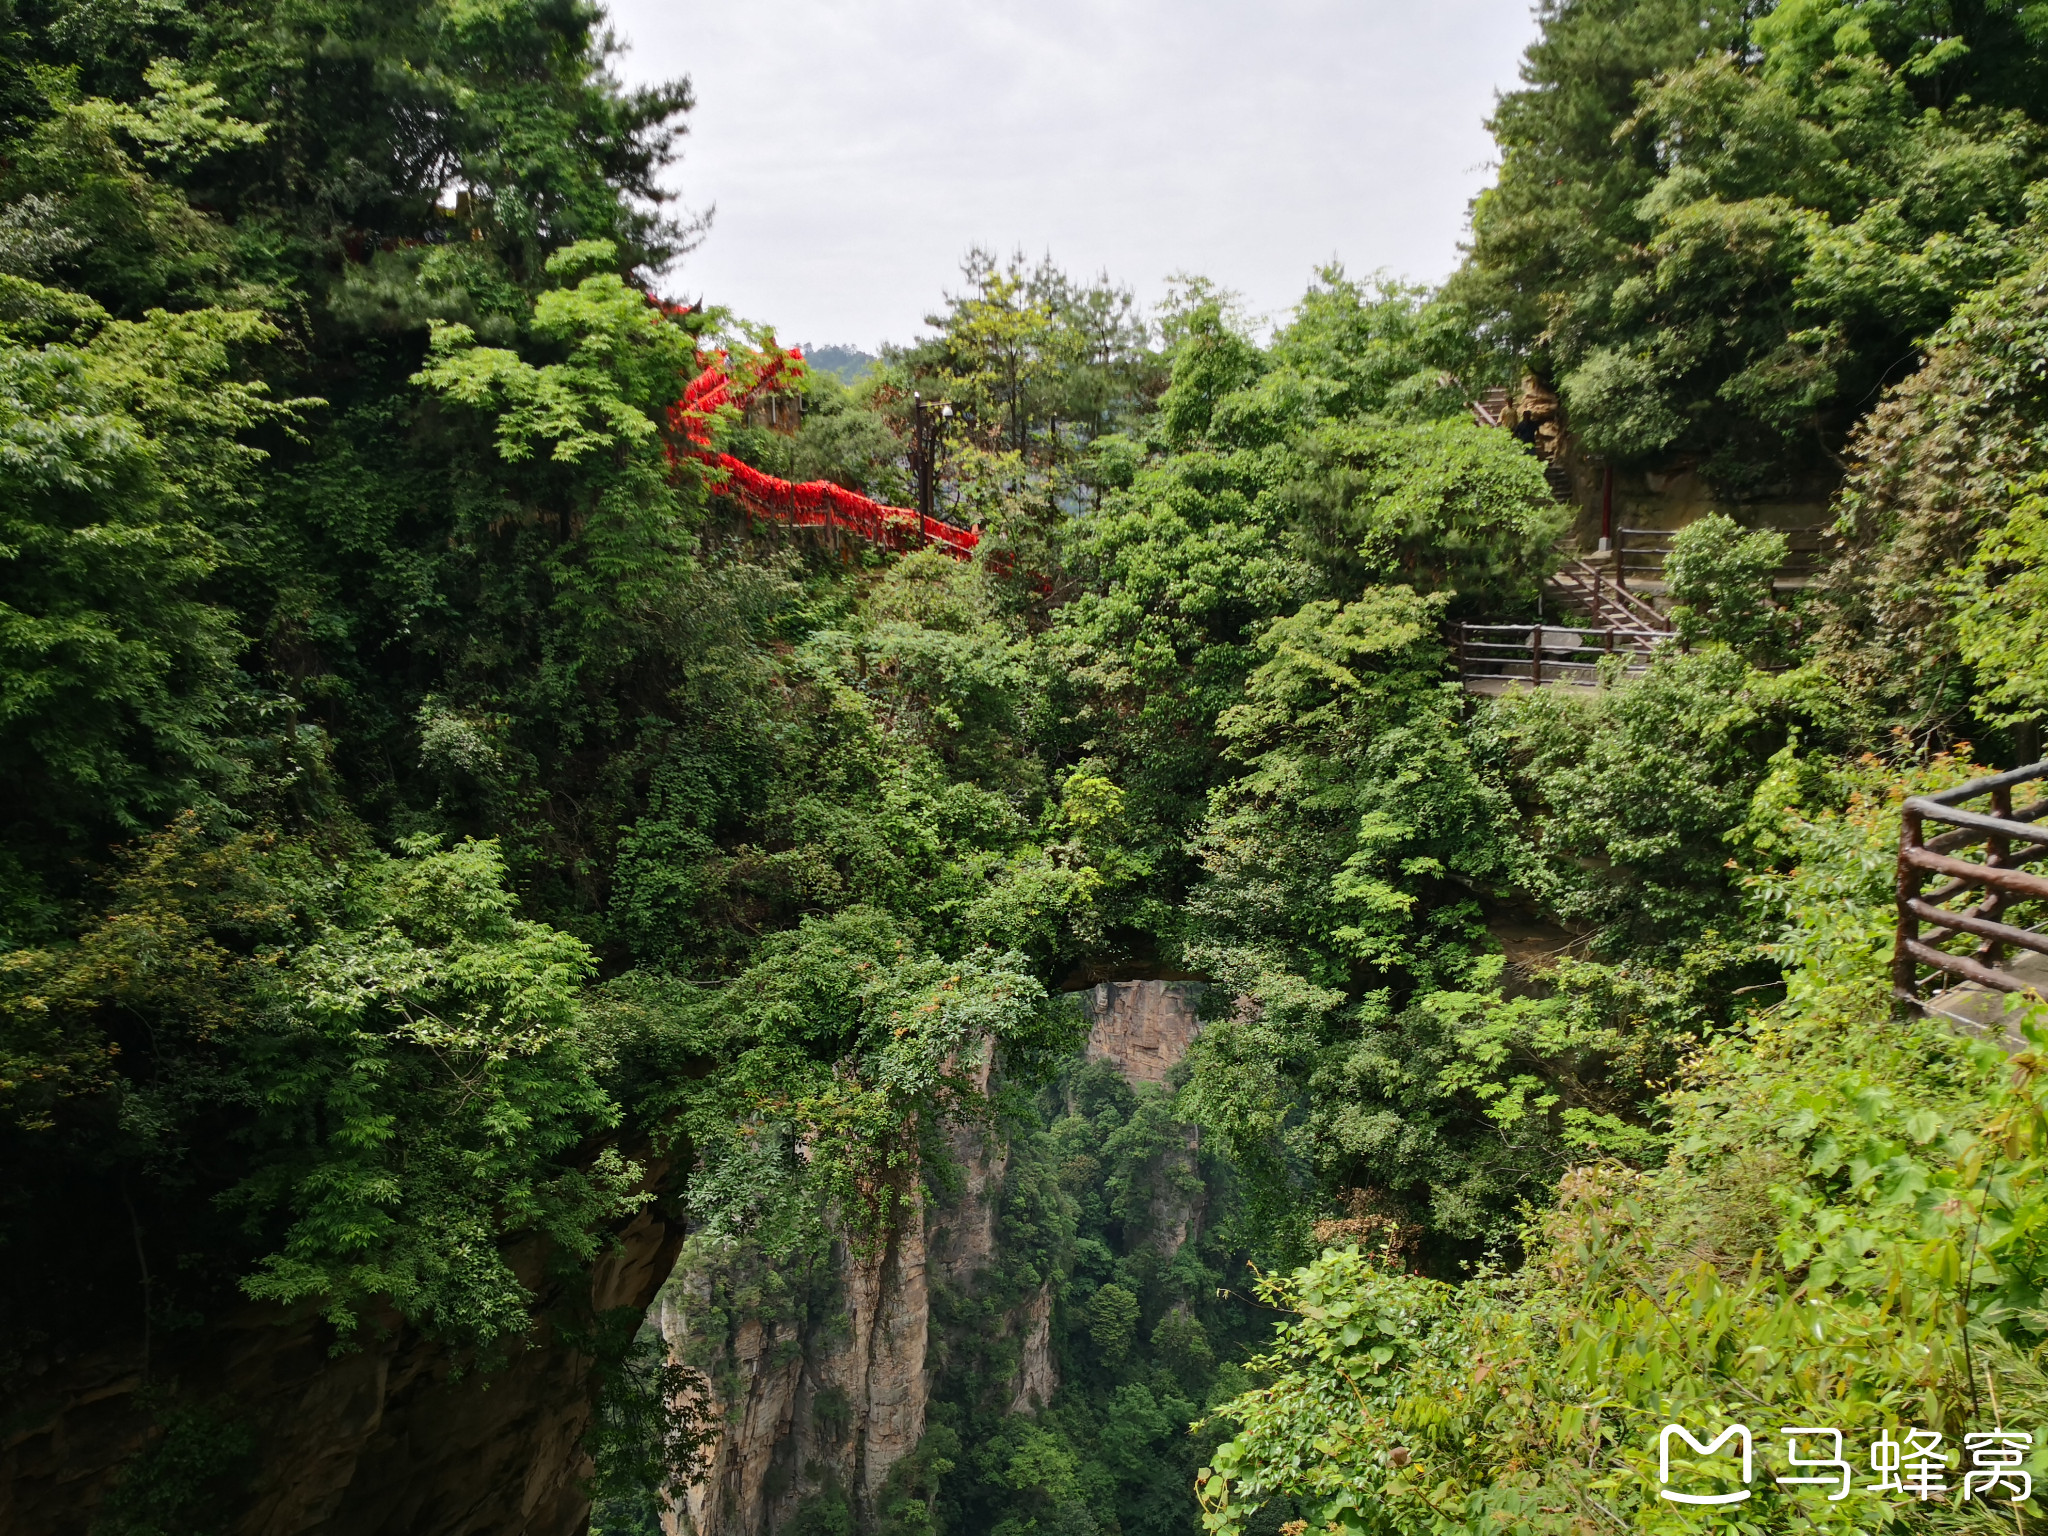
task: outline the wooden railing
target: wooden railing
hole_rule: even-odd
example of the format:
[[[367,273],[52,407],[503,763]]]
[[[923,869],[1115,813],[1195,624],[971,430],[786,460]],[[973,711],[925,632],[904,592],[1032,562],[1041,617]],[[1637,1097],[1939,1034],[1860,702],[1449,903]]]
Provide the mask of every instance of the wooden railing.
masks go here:
[[[1546,594],[1563,605],[1566,610],[1575,610],[1599,624],[1616,625],[1623,629],[1671,630],[1671,622],[1654,607],[1619,584],[1605,565],[1571,553],[1545,583]]]
[[[1559,683],[1596,686],[1608,657],[1621,657],[1620,672],[1632,674],[1646,671],[1657,648],[1672,639],[1666,632],[1634,627],[1595,627],[1557,624],[1509,625],[1458,624],[1455,639],[1460,678],[1466,683],[1520,683],[1533,687]]]
[[[2029,985],[1997,967],[2008,951],[2018,948],[2048,955],[2048,935],[2004,920],[2020,908],[2048,902],[2048,879],[2016,867],[2048,856],[2048,830],[2033,824],[2048,814],[2048,795],[2014,809],[2013,788],[2048,777],[2048,760],[1904,802],[1897,870],[1897,934],[1893,965],[1893,992],[1898,1001],[1919,1011],[1926,1007],[1925,986],[1961,980],[2004,993],[2026,992]],[[1966,802],[1989,797],[1988,812],[1962,809]],[[1956,829],[1926,837],[1927,821]],[[1981,860],[1959,858],[1962,851],[1982,846]],[[1924,888],[1930,876],[1943,880],[1935,889]],[[1926,926],[1936,930],[1929,943],[1921,937]],[[1923,967],[1935,973],[1923,981]],[[1943,948],[1960,941],[1963,949]]]
[[[1622,527],[1615,530],[1612,548],[1614,578],[1617,584],[1625,587],[1630,578],[1660,580],[1676,534],[1675,530],[1634,529]]]
[[[1678,530],[1621,528],[1615,531],[1611,555],[1616,583],[1625,586],[1628,580],[1663,580],[1665,565]],[[1778,530],[1785,538],[1789,549],[1785,560],[1773,574],[1774,583],[1801,580],[1814,576],[1825,564],[1824,530],[1817,528]]]

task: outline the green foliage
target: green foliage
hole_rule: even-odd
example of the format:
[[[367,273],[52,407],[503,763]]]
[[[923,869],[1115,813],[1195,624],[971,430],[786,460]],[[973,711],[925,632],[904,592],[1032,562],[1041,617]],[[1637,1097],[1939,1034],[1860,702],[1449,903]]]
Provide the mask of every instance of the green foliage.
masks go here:
[[[1774,754],[1802,731],[1809,742],[1854,739],[1850,704],[1822,678],[1804,670],[1775,675],[1759,672],[1730,650],[1712,648],[1692,655],[1663,657],[1635,684],[1583,694],[1552,689],[1510,696],[1489,707],[1477,730],[1511,766],[1519,796],[1543,817],[1544,896],[1566,920],[1600,927],[1608,944],[1684,945],[1735,915],[1740,869],[1731,860],[1730,832],[1745,822],[1750,801]]]
[[[242,1146],[239,1177],[221,1197],[277,1245],[243,1282],[250,1295],[277,1301],[317,1300],[344,1341],[372,1306],[394,1305],[424,1328],[481,1347],[525,1331],[531,1295],[501,1251],[505,1236],[537,1230],[568,1261],[595,1254],[595,1226],[642,1203],[631,1191],[639,1170],[611,1149],[590,1157],[584,1149],[618,1122],[618,1107],[599,1080],[603,1056],[579,1000],[593,957],[574,937],[515,915],[502,861],[491,844],[468,842],[441,852],[422,842],[401,858],[329,853],[274,837],[213,840],[190,817],[137,847],[104,913],[70,946],[10,955],[9,1023],[58,1035],[58,1061],[133,1057],[128,1076],[10,1072],[9,1121],[28,1132],[78,1118],[80,1094],[113,1093],[121,1107],[123,1153],[159,1168],[217,1157],[224,1131]],[[54,1150],[29,1141],[23,1152],[44,1159]]]
[[[1466,316],[1417,287],[1378,277],[1362,285],[1334,263],[1320,272],[1287,323],[1275,333],[1270,350],[1271,379],[1290,392],[1297,389],[1313,398],[1313,415],[1422,421],[1467,415],[1465,388],[1477,386],[1476,378],[1459,379],[1479,365]]]
[[[1781,650],[1784,624],[1773,600],[1772,579],[1789,552],[1785,535],[1767,530],[1745,532],[1726,514],[1712,513],[1684,527],[1673,540],[1664,572],[1673,604],[1672,617],[1682,645],[1724,644],[1760,664],[1768,664]]]
[[[393,1],[311,11],[260,3],[211,14],[192,29],[191,58],[237,114],[266,128],[262,143],[203,168],[195,180],[209,202],[237,220],[274,221],[306,257],[335,249],[349,227],[414,238],[454,230],[458,238],[479,240],[529,276],[556,247],[580,239],[611,239],[654,264],[690,241],[691,232],[661,213],[668,196],[655,184],[681,130],[675,120],[692,102],[685,81],[625,89],[602,70],[611,44],[596,12],[530,3],[446,7]],[[450,217],[436,207],[445,189],[469,191]]]
[[[255,1474],[256,1437],[249,1423],[233,1415],[201,1408],[171,1409],[158,1414],[151,1443],[110,1489],[91,1528],[94,1536],[214,1536],[231,1528]]]
[[[593,968],[588,948],[567,934],[514,916],[502,861],[489,844],[467,842],[448,852],[417,844],[410,857],[366,870],[346,895],[343,922],[321,926],[285,971],[283,1008],[272,1033],[249,1047],[264,1091],[253,1134],[275,1153],[232,1197],[250,1210],[289,1212],[283,1243],[247,1284],[252,1296],[279,1301],[320,1299],[332,1324],[346,1332],[369,1301],[387,1298],[428,1328],[484,1343],[524,1331],[530,1295],[501,1255],[499,1238],[509,1231],[539,1230],[567,1257],[586,1260],[597,1252],[592,1228],[640,1203],[631,1190],[640,1170],[611,1150],[579,1168],[578,1148],[616,1121],[617,1109],[600,1084],[577,994]]]
[[[1456,696],[1441,683],[1444,656],[1434,622],[1442,604],[1395,586],[1369,591],[1354,603],[1313,602],[1268,627],[1256,645],[1262,660],[1216,728],[1248,771],[1216,791],[1204,840],[1211,879],[1194,906],[1218,941],[1282,946],[1311,982],[1339,987],[1458,974],[1477,908],[1462,908],[1444,885],[1510,879],[1505,797],[1476,772],[1459,738]]]
[[[665,1507],[658,1490],[686,1485],[702,1465],[702,1452],[712,1432],[700,1413],[707,1398],[703,1376],[673,1356],[658,1331],[628,1307],[599,1318],[590,1341],[602,1375],[596,1410],[584,1440],[593,1468],[587,1485],[592,1501],[592,1531],[617,1536],[658,1536]]]
[[[1397,289],[1370,298],[1331,272],[1264,356],[1229,325],[1220,299],[1205,296],[1179,318],[1173,382],[1162,399],[1152,457],[1071,529],[1064,556],[1080,587],[1033,642],[1026,665],[1034,703],[1025,726],[1052,751],[1094,763],[1126,793],[1124,843],[1150,890],[1119,895],[1103,916],[1133,947],[1175,937],[1168,911],[1197,878],[1197,840],[1211,790],[1226,773],[1222,721],[1260,660],[1259,633],[1311,603],[1349,603],[1395,582],[1439,594],[1462,611],[1530,601],[1562,518],[1533,459],[1511,437],[1455,420],[1414,420],[1431,413],[1400,392],[1424,367],[1437,316]]]
[[[1682,979],[1648,967],[1559,966],[1548,999],[1502,997],[1486,909],[1525,890],[1556,898],[1556,881],[1532,856],[1507,779],[1474,748],[1452,693],[1436,680],[1441,655],[1424,601],[1399,588],[1374,591],[1346,608],[1314,603],[1270,628],[1261,646],[1268,656],[1220,727],[1250,771],[1216,791],[1203,843],[1211,877],[1189,902],[1198,937],[1188,950],[1246,1002],[1200,1037],[1183,1106],[1219,1137],[1246,1174],[1261,1221],[1275,1223],[1307,1198],[1331,1201],[1365,1185],[1392,1193],[1408,1218],[1452,1240],[1506,1239],[1518,1204],[1588,1148],[1645,1150],[1633,1106],[1701,1023],[1712,965]],[[1580,712],[1580,701],[1542,694],[1505,708]],[[1544,817],[1544,848],[1569,835],[1569,813]],[[1669,739],[1663,740],[1644,772],[1668,774]],[[1586,742],[1577,739],[1559,758],[1586,762]],[[1643,707],[1647,683],[1615,700]],[[1709,783],[1727,764],[1700,765]]]
[[[1171,381],[1160,401],[1160,423],[1169,444],[1181,446],[1210,435],[1217,409],[1226,398],[1245,391],[1257,381],[1267,366],[1255,347],[1226,317],[1220,305],[1212,301],[1199,305],[1186,317],[1174,355]]]
[[[1137,1298],[1122,1286],[1112,1283],[1097,1288],[1088,1305],[1088,1336],[1109,1362],[1120,1361],[1128,1352],[1135,1339],[1140,1310]]]
[[[1046,992],[1017,954],[978,949],[952,959],[914,950],[903,926],[873,908],[854,907],[830,919],[811,919],[764,944],[757,960],[716,1003],[712,1049],[731,1065],[717,1088],[717,1103],[697,1109],[706,1156],[713,1162],[755,1156],[746,1144],[773,1137],[857,1240],[870,1244],[884,1239],[949,1119],[973,1116],[998,1052],[1026,1071],[1040,1056],[1058,1057],[1073,1041],[1070,1018],[1047,1005]]]
[[[2004,725],[2039,721],[2048,710],[2048,681],[2040,673],[2043,650],[2044,573],[2048,573],[2048,497],[2041,492],[2048,487],[2039,482],[2017,503],[2003,526],[1995,526],[1979,544],[1968,569],[1964,603],[1956,617],[1959,651],[1980,680],[1979,712]]]
[[[972,496],[976,464],[1011,490],[1057,503],[1087,482],[1082,458],[1091,442],[1142,415],[1162,384],[1149,328],[1130,291],[1101,279],[1091,285],[1077,283],[1046,259],[1029,267],[1020,251],[1005,261],[978,247],[962,263],[965,291],[947,297],[945,310],[925,319],[935,334],[911,347],[887,353],[889,372],[955,412],[946,425],[958,496]],[[908,414],[906,398],[893,402],[900,419]]]
[[[706,346],[763,347],[767,329],[655,302],[641,280],[694,239],[657,190],[689,91],[616,85],[599,12],[532,1],[190,6],[24,10],[0,37],[0,769],[17,792],[0,834],[0,1264],[13,1352],[176,1351],[247,1296],[321,1311],[344,1348],[367,1326],[418,1328],[488,1365],[557,1300],[556,1335],[600,1363],[596,1528],[650,1531],[711,1401],[731,1403],[746,1329],[793,1350],[844,1312],[844,1270],[961,1199],[998,1201],[996,1258],[971,1284],[934,1294],[930,1430],[879,1491],[812,1477],[794,1531],[1185,1533],[1202,1458],[1211,1527],[1311,1516],[1346,1530],[1647,1523],[1640,1426],[1733,1384],[1794,1414],[1977,1416],[1974,1361],[2035,1402],[2035,1086],[1965,1043],[1881,1023],[1889,785],[1843,760],[1896,722],[1926,734],[2039,716],[2041,26],[2024,6],[1557,0],[1495,125],[1505,163],[1475,213],[1473,259],[1442,294],[1325,270],[1263,346],[1225,292],[1188,278],[1156,317],[1112,284],[977,252],[926,336],[850,386],[798,369],[799,430],[721,422],[721,442],[771,471],[906,498],[909,393],[949,402],[940,496],[987,534],[977,561],[826,549],[716,513],[666,417]],[[1839,560],[1797,630],[1767,588],[1783,546],[1711,517],[1684,531],[1669,571],[1685,644],[1640,676],[1474,704],[1449,675],[1445,622],[1530,617],[1569,516],[1518,439],[1469,420],[1467,398],[1530,369],[1560,387],[1580,449],[1618,463],[1698,465],[1720,489],[1776,495],[1814,471],[1930,339],[1857,436]],[[1074,1060],[1086,978],[1193,972],[1212,983],[1194,1056],[1164,1088]],[[244,1441],[174,1405],[108,1508],[109,1529],[200,1532],[237,1520]],[[689,1325],[678,1362],[629,1316],[578,1314],[575,1285],[612,1229],[656,1199],[691,1228],[663,1305]],[[1297,1313],[1275,1339],[1245,1276],[1325,1253],[1266,1294]],[[823,1392],[811,1428],[850,1434],[856,1405]],[[961,1161],[1002,1144],[985,1193]]]
[[[1218,1377],[1217,1355],[1239,1349],[1262,1329],[1261,1319],[1218,1285],[1243,1267],[1215,1230],[1235,1202],[1228,1166],[1200,1152],[1192,1127],[1175,1117],[1169,1095],[1153,1085],[1127,1083],[1113,1063],[1069,1061],[1055,1090],[1040,1095],[1035,1116],[1012,1131],[994,1269],[974,1281],[972,1294],[935,1297],[933,1436],[952,1465],[935,1485],[930,1530],[1185,1532],[1193,1525],[1191,1477],[1201,1450],[1186,1428]],[[1019,1402],[1018,1319],[1046,1306],[1058,1387],[1050,1402]]]
[[[1630,1528],[1663,1529],[1673,1517],[1658,1499],[1656,1433],[1663,1423],[1833,1424],[1856,1446],[1887,1426],[1924,1424],[1947,1432],[2029,1420],[2044,1384],[2038,1352],[2040,1079],[2027,1055],[2010,1067],[1996,1046],[1951,1036],[1939,1023],[1885,1021],[1884,873],[1898,788],[1869,771],[1847,816],[1791,811],[1783,830],[1799,844],[1800,873],[1767,881],[1762,898],[1786,920],[1784,956],[1800,980],[1784,1006],[1709,1045],[1670,1095],[1673,1157],[1654,1172],[1602,1167],[1577,1174],[1533,1232],[1531,1264],[1456,1287],[1389,1272],[1354,1250],[1329,1253],[1268,1291],[1295,1314],[1260,1365],[1272,1384],[1223,1410],[1237,1430],[1202,1475],[1206,1528],[1236,1531],[1262,1502],[1284,1492],[1344,1531],[1571,1529],[1590,1512]],[[1762,1530],[1868,1529],[1906,1514],[1869,1494],[1835,1505],[1764,1480],[1744,1519]],[[1979,1502],[1953,1509],[1960,1528],[2002,1528],[2004,1516]]]
[[[1457,419],[1412,426],[1327,427],[1301,443],[1287,499],[1302,531],[1297,536],[1314,558],[1334,565],[1339,591],[1353,581],[1400,581],[1454,596],[1462,612],[1496,616],[1531,602],[1536,582],[1552,565],[1551,548],[1564,530],[1569,512],[1551,497],[1538,462],[1509,434]]]
[[[2048,355],[2048,269],[2038,260],[2021,273],[1989,287],[1966,303],[1933,341],[1927,364],[1874,409],[1857,437],[1858,461],[1841,498],[1838,530],[1845,548],[1826,576],[1817,649],[1827,666],[1886,715],[1916,733],[1970,731],[1978,683],[1957,635],[1959,584],[1970,616],[1969,656],[1991,658],[2015,616],[2010,605],[1986,596],[2007,571],[2002,556],[1977,553],[1981,542],[2012,519],[2015,554],[2024,549],[2029,514],[2019,509],[2029,487],[2048,467],[2040,452],[2048,404],[2043,368]],[[2008,683],[2013,666],[1993,660],[1980,685],[1988,692]],[[1993,717],[2019,696],[2001,693],[1991,705]]]
[[[944,1477],[955,1470],[960,1449],[959,1436],[943,1425],[929,1429],[914,1451],[892,1467],[883,1492],[881,1530],[888,1536],[924,1536],[939,1529],[935,1512]]]
[[[221,739],[233,690],[234,616],[204,591],[224,556],[215,528],[246,505],[249,476],[263,456],[242,442],[247,431],[289,414],[261,385],[236,378],[236,355],[275,338],[275,328],[253,312],[209,310],[183,317],[154,312],[140,322],[88,320],[91,334],[72,345],[0,346],[0,506],[0,546],[8,553],[0,596],[0,770],[21,790],[7,818],[6,844],[15,859],[34,864],[77,853],[94,838],[136,833],[217,790],[232,771]]]
[[[211,81],[188,79],[184,66],[172,58],[151,62],[142,77],[152,93],[136,106],[115,108],[110,119],[141,146],[145,160],[165,163],[188,173],[198,161],[232,148],[262,144],[266,136],[266,128],[226,115],[222,97]]]
[[[1492,124],[1504,158],[1499,184],[1475,206],[1473,257],[1452,290],[1560,385],[1578,441],[1595,456],[1628,464],[1688,455],[1716,483],[1740,493],[1824,467],[1815,445],[1839,442],[1874,396],[1971,292],[2013,271],[2029,257],[2028,190],[2042,175],[2040,34],[2018,6],[1723,4],[1710,0],[1563,0],[1541,8],[1542,35],[1527,56],[1524,88],[1503,98]]]

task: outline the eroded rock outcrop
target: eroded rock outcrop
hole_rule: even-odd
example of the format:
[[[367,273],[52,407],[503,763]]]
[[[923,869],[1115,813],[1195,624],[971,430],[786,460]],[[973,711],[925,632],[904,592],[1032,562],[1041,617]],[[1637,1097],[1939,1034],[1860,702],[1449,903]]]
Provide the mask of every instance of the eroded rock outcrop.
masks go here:
[[[696,1479],[680,1493],[663,1523],[671,1536],[769,1536],[809,1499],[835,1492],[845,1496],[862,1525],[874,1521],[890,1470],[914,1450],[923,1434],[930,1387],[927,1363],[934,1286],[967,1292],[997,1258],[999,1205],[1009,1154],[1008,1142],[994,1131],[966,1127],[952,1136],[957,1186],[946,1201],[912,1201],[883,1246],[866,1253],[838,1238],[823,1259],[774,1261],[744,1243],[692,1243],[658,1309],[656,1322],[673,1355],[701,1369],[711,1383],[717,1431]],[[1045,1325],[1051,1311],[1049,1286],[1037,1320],[1037,1361],[1027,1373],[1042,1402],[1053,1391]]]
[[[1049,1404],[1058,1388],[1059,1378],[1051,1347],[1052,1285],[1048,1282],[1032,1293],[1018,1319],[1022,1337],[1022,1351],[1015,1391],[1010,1404],[1011,1413],[1034,1414]]]
[[[1164,1085],[1174,1066],[1184,1058],[1201,1025],[1198,1009],[1206,984],[1192,981],[1139,980],[1101,983],[1081,995],[1090,1030],[1086,1048],[1089,1059],[1112,1061],[1132,1084]],[[1147,1228],[1158,1251],[1169,1259],[1184,1244],[1199,1236],[1204,1212],[1203,1185],[1196,1168],[1200,1134],[1194,1126],[1184,1126],[1184,1144],[1161,1159],[1151,1194]]]
[[[752,1536],[777,1530],[806,1499],[830,1488],[844,1492],[862,1515],[872,1510],[889,1470],[915,1447],[924,1430],[929,1302],[923,1213],[914,1207],[882,1246],[870,1253],[836,1240],[822,1275],[772,1276],[776,1261],[739,1246],[694,1251],[661,1302],[656,1321],[673,1354],[707,1370],[719,1429],[698,1474],[663,1520],[667,1531]]]
[[[1035,1413],[1050,1403],[1060,1384],[1052,1334],[1059,1281],[1025,1274],[1028,1290],[987,1291],[986,1282],[1004,1262],[1002,1205],[1013,1151],[998,1130],[970,1126],[951,1136],[952,1186],[943,1199],[913,1203],[883,1248],[865,1256],[840,1239],[807,1258],[768,1256],[747,1242],[692,1241],[655,1317],[672,1354],[705,1374],[718,1427],[694,1481],[678,1493],[663,1523],[668,1536],[773,1536],[813,1498],[843,1496],[861,1529],[878,1521],[890,1471],[914,1451],[922,1434],[939,1345],[931,1330],[935,1298],[975,1298],[978,1341],[1015,1366],[990,1381],[1012,1413]],[[1199,982],[1115,981],[1095,986],[1080,997],[1090,1024],[1087,1056],[1111,1062],[1132,1083],[1162,1086],[1198,1031]],[[1167,1258],[1198,1234],[1203,1215],[1194,1130],[1183,1127],[1185,1139],[1160,1160],[1145,1227]]]
[[[1201,982],[1141,980],[1102,982],[1080,995],[1090,1027],[1086,1048],[1089,1059],[1110,1059],[1132,1083],[1164,1083],[1171,1070],[1185,1055],[1201,1024],[1196,1011],[1204,988]]]

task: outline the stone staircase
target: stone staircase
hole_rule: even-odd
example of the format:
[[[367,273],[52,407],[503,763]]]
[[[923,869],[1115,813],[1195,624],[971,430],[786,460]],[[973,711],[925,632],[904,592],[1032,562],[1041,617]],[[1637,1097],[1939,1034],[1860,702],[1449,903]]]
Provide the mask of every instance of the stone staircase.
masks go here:
[[[1502,418],[1509,404],[1509,393],[1506,389],[1496,388],[1485,391],[1478,399],[1467,402],[1473,418],[1479,425],[1497,427],[1503,424]]]

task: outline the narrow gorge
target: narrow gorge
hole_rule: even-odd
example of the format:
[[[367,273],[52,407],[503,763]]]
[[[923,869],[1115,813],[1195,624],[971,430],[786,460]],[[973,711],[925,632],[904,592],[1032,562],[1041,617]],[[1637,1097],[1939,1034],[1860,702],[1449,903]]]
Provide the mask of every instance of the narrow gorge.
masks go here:
[[[688,13],[669,0],[0,0],[0,1536],[1564,1536],[1675,1529],[1676,1478],[1762,1536],[2008,1536],[2048,1473],[2048,1011],[2041,1006],[2048,723],[2048,5],[1999,0],[1553,0],[1394,5],[1032,8],[805,0]],[[1948,1504],[1775,1476],[1779,1425],[1867,1452],[1900,1431],[2008,1459],[1965,1470]],[[1755,1497],[1713,1465],[1667,1467],[1658,1437],[1740,1417],[1756,1437]],[[1066,228],[1089,255],[1071,269],[1029,232]]]

